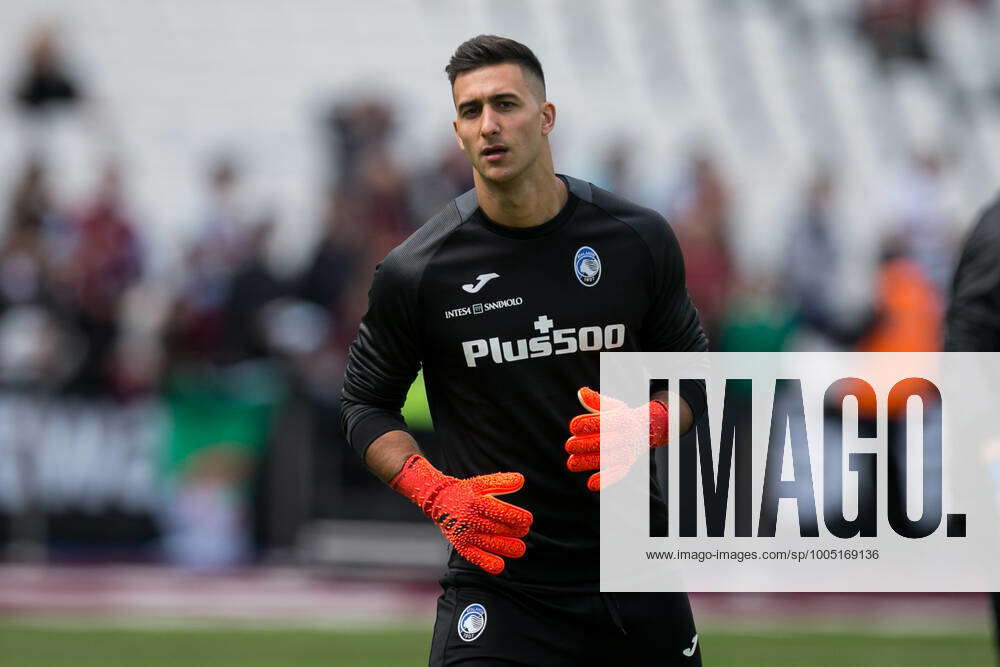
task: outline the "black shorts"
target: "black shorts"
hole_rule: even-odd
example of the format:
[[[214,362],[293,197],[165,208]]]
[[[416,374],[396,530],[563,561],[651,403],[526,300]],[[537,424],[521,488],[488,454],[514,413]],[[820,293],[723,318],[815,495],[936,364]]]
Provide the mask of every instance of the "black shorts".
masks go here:
[[[513,585],[484,575],[451,573],[441,581],[444,591],[439,598],[429,663],[431,667],[460,665],[466,667],[510,665],[555,667],[668,665],[701,666],[701,650],[687,596],[683,593],[604,593],[544,592]]]

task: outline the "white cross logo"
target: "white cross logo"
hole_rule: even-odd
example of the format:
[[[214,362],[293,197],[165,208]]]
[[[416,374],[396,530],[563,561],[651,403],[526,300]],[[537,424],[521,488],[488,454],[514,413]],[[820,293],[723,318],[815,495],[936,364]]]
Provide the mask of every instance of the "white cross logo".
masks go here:
[[[548,333],[550,329],[554,326],[554,322],[545,315],[541,315],[534,323],[534,328],[540,333],[544,335]]]

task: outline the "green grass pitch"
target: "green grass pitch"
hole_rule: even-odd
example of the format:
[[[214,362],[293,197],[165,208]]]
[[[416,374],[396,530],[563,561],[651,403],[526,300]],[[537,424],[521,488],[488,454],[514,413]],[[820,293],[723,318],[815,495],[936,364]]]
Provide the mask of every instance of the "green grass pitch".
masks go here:
[[[360,631],[328,630],[226,629],[128,629],[101,627],[49,626],[7,622],[0,624],[0,664],[4,667],[162,667],[176,666],[223,667],[291,667],[322,666],[405,667],[425,665],[429,641],[429,628]],[[700,637],[706,667],[761,667],[804,666],[819,667],[874,666],[939,667],[956,665],[992,667],[996,664],[990,637],[983,635],[920,637],[886,637],[849,634],[766,633],[732,634],[704,629]]]

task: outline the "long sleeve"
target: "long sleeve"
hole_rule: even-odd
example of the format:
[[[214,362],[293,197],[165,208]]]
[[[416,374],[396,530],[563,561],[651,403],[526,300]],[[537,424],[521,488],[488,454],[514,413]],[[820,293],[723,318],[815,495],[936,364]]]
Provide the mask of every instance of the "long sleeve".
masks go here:
[[[368,311],[359,327],[358,335],[350,348],[342,393],[342,425],[349,443],[362,458],[370,444],[381,435],[393,430],[405,430],[406,425],[400,412],[408,390],[419,370],[421,361],[417,309],[417,286],[406,277],[398,255],[391,253],[376,269],[369,295]]]
[[[654,269],[654,294],[653,305],[644,323],[642,334],[643,351],[679,351],[690,352],[708,350],[708,341],[686,287],[684,260],[678,241],[666,221],[659,217],[660,228],[657,234],[648,236]],[[707,404],[704,382],[685,383],[681,394],[692,410],[696,421],[704,414]],[[653,382],[652,391],[666,389],[665,383],[660,384]]]

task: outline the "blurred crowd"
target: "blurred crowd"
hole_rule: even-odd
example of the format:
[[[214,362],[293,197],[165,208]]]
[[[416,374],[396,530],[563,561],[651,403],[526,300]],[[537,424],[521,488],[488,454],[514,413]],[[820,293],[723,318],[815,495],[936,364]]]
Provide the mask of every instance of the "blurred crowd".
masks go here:
[[[896,60],[903,60],[930,66],[934,66],[935,54],[930,44],[930,28],[933,12],[939,7],[954,0],[861,0],[856,15],[858,29],[870,43],[876,55],[883,64]],[[988,9],[991,0],[956,0],[973,8]]]
[[[44,144],[45,127],[68,114],[90,114],[87,85],[67,63],[56,32],[43,25],[29,41],[22,78],[8,95],[31,134],[14,189],[3,194],[3,221],[0,237],[0,381],[8,392],[116,403],[157,400],[167,413],[162,473],[169,498],[159,521],[166,555],[179,562],[211,568],[246,560],[257,545],[290,546],[297,523],[312,515],[360,515],[388,499],[340,441],[337,399],[348,347],[366,307],[368,286],[376,263],[448,200],[473,186],[465,157],[450,144],[428,163],[404,167],[392,150],[395,110],[377,97],[342,98],[321,117],[324,161],[322,232],[306,263],[292,272],[277,272],[268,258],[277,222],[274,211],[250,207],[239,158],[224,154],[203,166],[203,202],[195,233],[182,241],[181,266],[163,276],[148,269],[157,250],[145,241],[143,220],[129,206],[130,175],[114,155],[95,160],[92,192],[84,201],[63,201],[49,182],[54,158]],[[932,151],[915,154],[900,172],[877,268],[871,275],[868,304],[844,300],[839,278],[864,267],[844,245],[834,201],[839,179],[835,166],[818,162],[799,199],[798,213],[789,225],[783,264],[776,272],[737,264],[732,226],[733,194],[717,156],[694,149],[684,169],[664,190],[658,206],[676,230],[686,259],[688,287],[715,350],[938,350],[942,311],[957,241],[940,187],[945,154]],[[926,2],[868,2],[858,24],[884,56],[921,58],[920,17]],[[616,144],[596,159],[605,167],[603,186],[629,195],[629,151]]]
[[[741,268],[735,263],[730,218],[732,197],[723,176],[710,156],[695,155],[676,198],[667,204],[667,216],[677,231],[686,261],[688,288],[715,351],[800,351],[823,350],[880,351],[931,351],[939,349],[944,302],[956,250],[955,221],[948,217],[939,180],[940,156],[915,155],[898,176],[898,192],[892,193],[892,219],[887,221],[874,270],[869,269],[867,257],[852,255],[838,234],[838,217],[833,204],[837,175],[828,165],[818,164],[800,199],[799,212],[790,223],[781,265],[776,272],[762,272],[753,267]],[[852,271],[868,276],[867,303],[844,298],[842,281]]]

